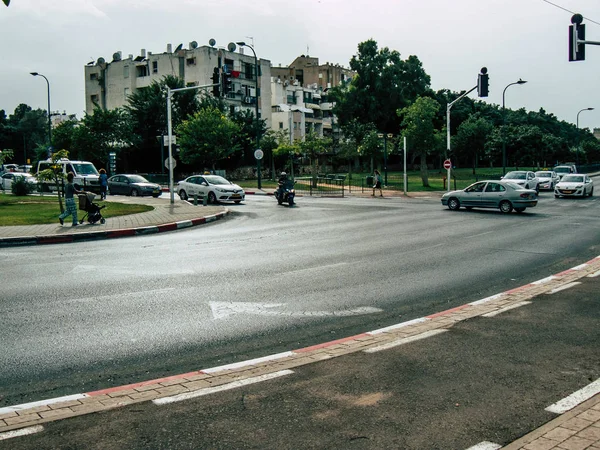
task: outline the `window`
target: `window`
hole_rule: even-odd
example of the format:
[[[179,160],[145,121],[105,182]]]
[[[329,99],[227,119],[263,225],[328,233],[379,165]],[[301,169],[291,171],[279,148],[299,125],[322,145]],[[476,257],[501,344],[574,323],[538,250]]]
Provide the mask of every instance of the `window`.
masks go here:
[[[152,71],[154,74],[158,73],[158,61],[153,61],[152,64]]]
[[[144,77],[148,76],[148,69],[146,65],[138,65],[140,66],[136,66],[136,69],[137,77]]]
[[[123,74],[124,78],[129,78],[129,65],[125,65],[123,68]]]
[[[279,129],[283,129],[283,122],[279,122]]]
[[[97,80],[98,78],[98,74],[96,73],[91,73],[90,76],[90,80]]]
[[[196,65],[196,59],[195,57],[191,57],[186,59],[186,63],[188,66],[192,65]]]
[[[91,102],[95,104],[98,103],[99,99],[99,96],[95,94],[93,95],[91,95],[90,100],[91,98]]]
[[[126,87],[125,89],[124,87],[124,96],[127,101],[128,96],[129,98],[130,92],[130,88]]]

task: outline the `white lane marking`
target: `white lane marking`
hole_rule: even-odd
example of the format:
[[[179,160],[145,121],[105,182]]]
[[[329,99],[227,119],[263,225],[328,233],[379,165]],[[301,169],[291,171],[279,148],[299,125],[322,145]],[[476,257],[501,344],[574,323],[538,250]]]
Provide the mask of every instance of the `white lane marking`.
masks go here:
[[[537,281],[530,283],[533,285],[537,285],[544,284],[553,280],[557,278],[554,276],[550,276],[548,277],[547,277]]]
[[[54,404],[69,401],[83,399],[89,396],[85,394],[76,394],[55,398],[38,401],[17,405],[0,408],[0,415],[13,412],[24,410],[41,406]]]
[[[294,355],[295,354],[291,351],[281,353],[239,362],[207,369],[203,369],[202,372],[207,373],[213,373],[225,370],[242,368],[243,367],[259,364],[263,362],[271,361],[286,358]]]
[[[469,304],[474,306],[487,303],[488,302],[498,299],[504,296],[505,294],[503,293],[499,293],[501,294],[496,294],[489,297],[487,297],[483,299],[469,303]]]
[[[319,271],[327,269],[333,269],[337,268],[341,266],[346,266],[354,264],[358,264],[362,262],[345,262],[335,263],[327,265],[323,265],[319,266],[303,268],[280,273],[280,275],[285,274],[294,274],[302,272],[318,270]]]
[[[568,289],[577,285],[581,284],[581,282],[571,282],[559,287],[552,290],[547,293],[547,295],[549,295]]]
[[[99,296],[95,296],[84,298],[72,299],[65,301],[68,303],[78,303],[93,302],[105,300],[114,300],[120,298],[124,298],[138,296],[142,296],[146,297],[150,295],[168,293],[174,292],[177,288],[164,288],[160,289],[155,289],[143,291],[128,292],[122,293],[116,293],[108,295]],[[165,300],[170,300],[170,298],[165,298]]]
[[[446,329],[438,329],[429,331],[413,336],[396,340],[382,345],[364,350],[365,353],[373,353],[409,343],[420,340],[443,333],[449,330]]]
[[[590,278],[594,278],[600,276],[600,270],[596,272],[587,276]]]
[[[592,397],[600,392],[600,378],[590,384],[548,407],[545,410],[552,413],[561,414],[572,409],[576,406]]]
[[[348,310],[334,311],[276,311],[272,309],[283,306],[286,304],[278,303],[221,302],[210,301],[209,303],[214,319],[220,319],[237,314],[248,314],[264,316],[308,317],[339,316],[349,316],[378,313],[383,310],[373,307],[360,307]]]
[[[419,319],[415,319],[397,324],[386,327],[365,333],[371,335],[375,335],[394,330],[415,324],[424,322],[428,320],[427,318],[417,318]]]
[[[0,433],[0,441],[22,436],[29,435],[41,432],[44,430],[44,426],[38,425],[37,426],[29,427],[17,430],[10,431],[2,433]]]
[[[281,371],[250,378],[243,380],[234,381],[234,382],[218,386],[201,389],[197,391],[180,394],[174,396],[157,399],[151,401],[156,405],[163,405],[195,398],[202,396],[211,394],[236,388],[256,383],[273,379],[295,373],[291,370],[287,369]]]
[[[510,310],[513,309],[530,304],[533,302],[527,301],[522,301],[505,307],[495,311],[493,311],[489,313],[483,314],[483,317],[487,317],[487,318],[495,316]]]
[[[488,441],[484,441],[480,443],[468,448],[467,450],[496,450],[501,448],[503,446]]]
[[[587,269],[588,264],[586,263],[579,265],[572,268],[571,270],[576,270],[576,271],[585,269],[586,267]]]

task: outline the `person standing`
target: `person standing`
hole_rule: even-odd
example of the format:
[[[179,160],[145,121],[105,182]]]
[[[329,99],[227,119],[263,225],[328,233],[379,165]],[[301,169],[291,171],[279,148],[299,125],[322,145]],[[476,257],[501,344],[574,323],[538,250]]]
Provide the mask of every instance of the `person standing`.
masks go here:
[[[105,200],[106,198],[108,186],[108,177],[106,173],[105,169],[101,168],[99,172],[100,173],[99,178],[100,183],[101,187],[101,197],[100,195],[101,200]]]
[[[67,183],[65,187],[65,211],[59,215],[59,221],[62,226],[64,223],[64,219],[71,215],[72,217],[72,226],[78,226],[77,207],[75,200],[75,194],[85,193],[76,189],[73,183],[74,175],[72,171],[67,174]]]
[[[380,197],[383,197],[382,192],[382,181],[380,173],[377,169],[374,172],[374,179],[373,192],[372,196],[375,196],[375,191],[378,189],[380,193]]]

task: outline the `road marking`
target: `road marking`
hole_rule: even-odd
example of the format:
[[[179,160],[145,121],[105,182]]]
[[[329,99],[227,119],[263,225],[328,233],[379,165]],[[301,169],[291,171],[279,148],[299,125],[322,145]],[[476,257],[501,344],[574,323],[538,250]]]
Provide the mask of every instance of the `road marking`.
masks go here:
[[[489,313],[483,314],[482,316],[487,318],[495,316],[510,310],[513,309],[530,304],[533,302],[527,301],[523,301],[514,304]]]
[[[288,351],[277,354],[270,355],[263,357],[253,359],[225,365],[202,370],[203,373],[213,373],[225,370],[232,370],[248,366],[255,365],[259,364],[263,362],[272,361],[289,357],[293,356],[295,354],[291,351]]]
[[[40,425],[16,430],[0,433],[0,441],[5,440],[12,438],[17,437],[38,433],[43,431],[44,427]]]
[[[157,399],[152,401],[155,405],[163,405],[195,398],[244,386],[264,381],[265,381],[295,373],[291,370],[287,369],[285,370],[237,381],[219,386],[201,389],[197,391],[180,394],[174,396]]]
[[[593,278],[600,276],[600,270],[592,274],[588,275],[588,277]]]
[[[286,305],[282,303],[258,303],[236,302],[221,302],[211,301],[209,303],[214,319],[220,319],[237,314],[248,314],[266,316],[306,317],[316,317],[333,316],[342,317],[377,313],[383,310],[373,307],[360,307],[349,310],[335,311],[276,311],[272,309],[284,306]]]
[[[499,293],[501,294],[496,294],[489,297],[487,297],[483,299],[469,303],[470,305],[475,306],[489,302],[500,298],[504,296],[506,294],[502,293]]]
[[[17,405],[0,408],[0,415],[13,412],[16,412],[40,406],[48,405],[81,399],[89,397],[85,394],[73,394],[75,395],[70,395],[56,398],[38,401]]]
[[[570,410],[581,403],[582,403],[600,392],[600,378],[590,384],[566,397],[558,402],[544,409],[547,411],[558,414],[561,414]]]
[[[581,282],[571,282],[547,292],[547,295],[549,295],[568,289],[577,285],[581,284]]]
[[[118,298],[130,297],[135,296],[143,296],[145,297],[149,295],[166,293],[170,293],[178,289],[176,288],[160,288],[162,289],[157,289],[142,291],[127,292],[119,294],[114,294],[98,296],[94,296],[85,298],[79,298],[67,300],[66,299],[66,303],[89,302],[95,301],[110,300],[114,300]],[[165,298],[165,300],[171,300],[169,299]]]
[[[423,318],[414,319],[412,320],[393,325],[383,328],[368,332],[365,334],[374,335],[375,335],[399,329],[408,326],[415,324],[424,322],[428,320],[430,319],[428,319],[423,317]]]
[[[537,281],[530,283],[533,285],[539,285],[544,284],[553,280],[557,278],[553,276],[548,276],[550,277],[547,277]]]
[[[501,448],[503,446],[488,441],[484,441],[480,443],[468,448],[467,450],[496,450]]]
[[[365,353],[373,353],[409,343],[420,340],[443,333],[449,330],[446,329],[438,329],[429,331],[413,336],[396,340],[382,345],[364,350]]]

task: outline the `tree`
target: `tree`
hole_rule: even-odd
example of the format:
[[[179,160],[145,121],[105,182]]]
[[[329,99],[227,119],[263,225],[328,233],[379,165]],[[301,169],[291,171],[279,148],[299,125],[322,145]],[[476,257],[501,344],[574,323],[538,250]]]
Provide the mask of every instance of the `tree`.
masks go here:
[[[460,125],[456,136],[454,140],[455,153],[461,153],[470,158],[472,162],[472,167],[473,173],[475,175],[479,157],[483,153],[488,138],[493,128],[492,122],[476,114],[471,116]]]
[[[10,0],[3,0],[3,3],[8,7],[10,3]]]
[[[68,151],[63,149],[52,154],[52,164],[48,169],[38,172],[37,178],[40,183],[45,181],[53,183],[57,188],[58,196],[57,194],[61,215],[64,211],[64,208],[62,200],[64,193],[62,191],[64,176],[62,168],[62,165],[56,163],[62,159],[68,159],[69,155]]]
[[[313,131],[312,131],[305,135],[305,140],[298,143],[301,152],[309,157],[311,161],[313,183],[313,187],[316,187],[317,183],[317,163],[319,155],[326,153],[331,149],[332,143],[332,139],[328,137],[320,137]]]
[[[240,132],[240,127],[218,109],[213,107],[209,107],[201,110],[187,120],[183,121],[177,129],[178,141],[180,148],[180,157],[183,162],[200,168],[211,166],[214,170],[216,162],[229,157],[239,149],[234,143],[236,135]]]
[[[354,118],[362,123],[374,123],[377,130],[381,132],[398,134],[400,125],[396,111],[407,106],[430,89],[430,77],[425,72],[419,59],[415,56],[409,56],[406,60],[402,60],[399,52],[386,48],[378,49],[377,43],[372,39],[358,44],[358,55],[353,56],[350,62],[350,68],[356,71],[356,75],[349,84],[339,87],[335,87],[329,91],[329,96],[335,103],[334,111],[341,126],[348,125]]]
[[[420,170],[423,187],[429,187],[428,178],[427,159],[427,155],[440,150],[442,143],[442,137],[440,132],[434,128],[434,120],[437,113],[440,108],[440,104],[434,99],[427,97],[420,97],[411,105],[396,112],[402,119],[402,125],[404,129],[403,135],[407,138],[416,155],[420,156]]]
[[[242,160],[244,164],[253,163],[254,161],[254,151],[256,147],[257,126],[259,135],[263,137],[267,129],[265,120],[261,119],[257,122],[254,113],[249,110],[245,109],[246,110],[236,111],[230,114],[230,119],[237,124],[240,130],[239,134],[235,138],[235,147],[240,149],[243,156]],[[261,149],[263,149],[261,141]]]

